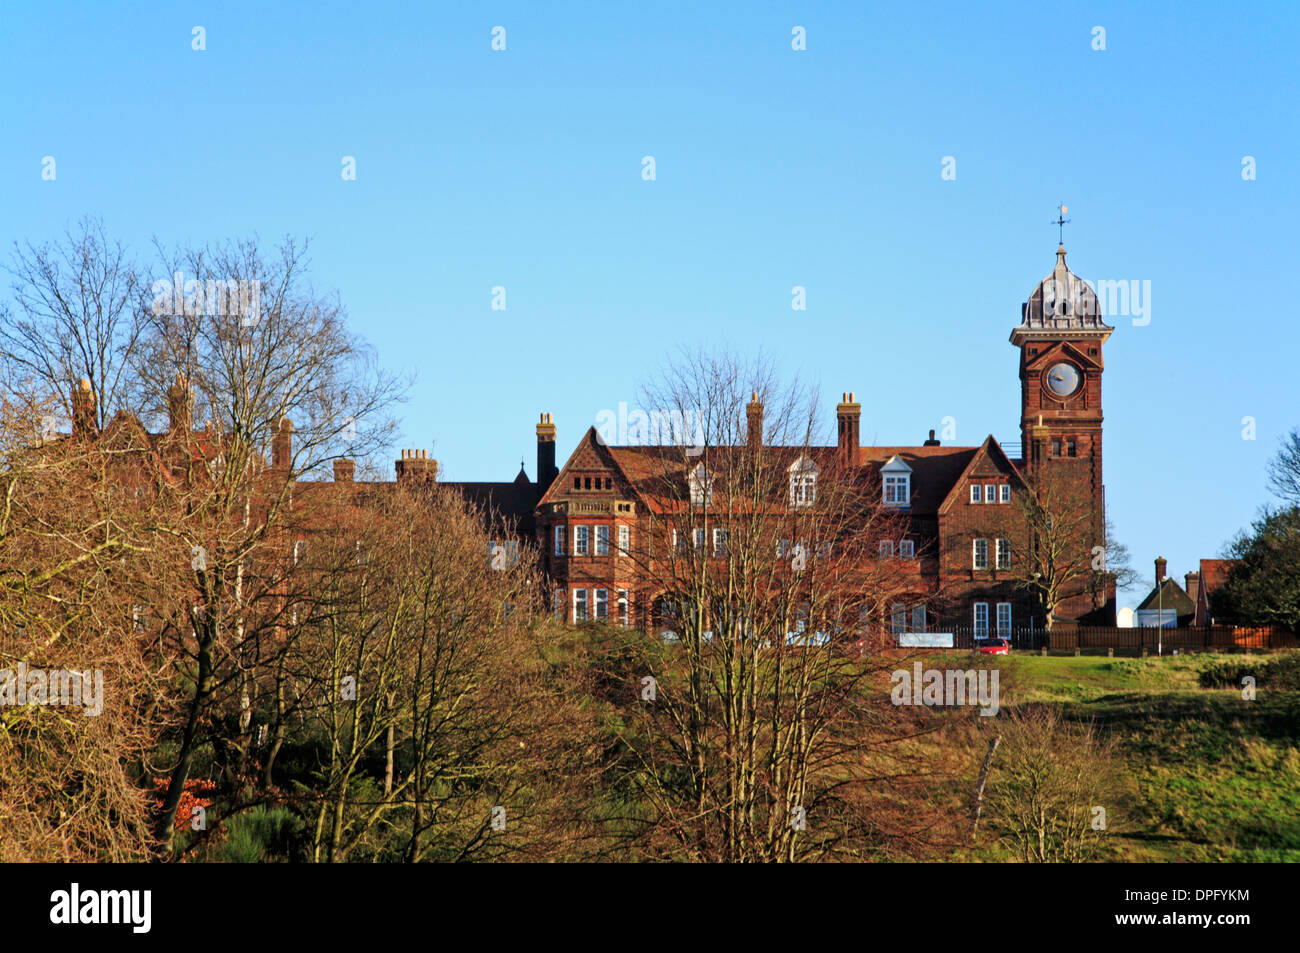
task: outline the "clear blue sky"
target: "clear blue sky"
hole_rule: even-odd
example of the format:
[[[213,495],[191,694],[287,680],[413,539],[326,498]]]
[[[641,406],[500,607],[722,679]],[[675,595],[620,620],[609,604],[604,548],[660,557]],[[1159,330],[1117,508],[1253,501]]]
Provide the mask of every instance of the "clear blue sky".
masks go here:
[[[1105,474],[1110,512],[1141,571],[1163,554],[1178,577],[1218,550],[1268,499],[1263,468],[1285,430],[1300,423],[1295,246],[1300,176],[1300,13],[1294,4],[1111,3],[905,4],[696,3],[222,4],[3,4],[0,15],[0,243],[49,237],[88,212],[143,252],[149,239],[311,236],[315,281],[340,292],[354,323],[390,367],[418,372],[399,446],[432,447],[448,479],[512,479],[522,455],[534,473],[534,424],[540,410],[554,413],[564,456],[601,410],[636,403],[645,364],[656,365],[682,344],[768,350],[786,372],[819,380],[829,429],[839,392],[854,389],[863,404],[863,441],[911,445],[952,415],[960,444],[1018,439],[1017,351],[1006,340],[1024,299],[1054,263],[1056,202],[1069,204],[1068,262],[1081,277],[1150,280],[1152,322],[1143,328],[1122,317],[1105,353]],[[807,287],[807,312],[791,311],[792,286]],[[507,288],[507,312],[489,309],[494,285]],[[641,180],[642,156],[656,157],[657,181]],[[806,27],[807,51],[791,51],[793,26]],[[57,180],[40,180],[43,156],[56,157]],[[342,156],[356,157],[357,181],[341,179]],[[1242,156],[1256,157],[1257,180],[1242,181]],[[941,158],[956,157],[956,181],[941,180]],[[206,28],[206,51],[190,49],[194,25]],[[1242,417],[1257,419],[1257,440],[1242,440]],[[506,51],[490,49],[495,25],[506,27]],[[1091,48],[1096,25],[1105,27],[1106,51]]]

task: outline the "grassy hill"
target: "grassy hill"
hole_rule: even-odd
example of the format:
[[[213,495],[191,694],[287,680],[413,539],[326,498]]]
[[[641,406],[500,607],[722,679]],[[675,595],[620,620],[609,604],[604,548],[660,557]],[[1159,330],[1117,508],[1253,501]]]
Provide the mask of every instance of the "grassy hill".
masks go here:
[[[1202,654],[1140,659],[1014,656],[1004,661],[1013,706],[1059,703],[1067,720],[1092,722],[1114,745],[1117,772],[1131,782],[1123,817],[1108,845],[1108,859],[1129,861],[1300,861],[1300,678],[1300,651],[1257,656]],[[1256,678],[1256,698],[1243,700],[1240,676],[1249,673]]]

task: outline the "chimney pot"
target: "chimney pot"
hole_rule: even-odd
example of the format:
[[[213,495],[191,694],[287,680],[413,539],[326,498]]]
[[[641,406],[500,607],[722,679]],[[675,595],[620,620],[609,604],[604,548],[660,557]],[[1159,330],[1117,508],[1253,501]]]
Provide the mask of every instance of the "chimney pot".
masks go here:
[[[555,462],[556,448],[556,430],[551,412],[543,412],[540,417],[540,421],[536,428],[537,452],[537,470],[536,477],[537,495],[539,499],[548,489],[558,475],[558,469]]]
[[[1159,556],[1155,561],[1156,580],[1158,584],[1164,581],[1166,574],[1167,559]]]
[[[853,401],[854,393],[844,392],[844,401],[837,409],[837,447],[841,465],[848,467],[854,465],[857,461],[860,444],[860,407]]]

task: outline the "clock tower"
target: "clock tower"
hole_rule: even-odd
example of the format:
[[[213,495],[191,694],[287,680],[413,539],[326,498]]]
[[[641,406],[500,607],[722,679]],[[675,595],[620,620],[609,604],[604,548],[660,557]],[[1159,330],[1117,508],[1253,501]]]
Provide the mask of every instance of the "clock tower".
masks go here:
[[[1059,246],[1054,271],[1038,284],[1022,307],[1022,323],[1011,331],[1010,342],[1020,349],[1019,369],[1022,386],[1021,432],[1026,467],[1030,472],[1055,463],[1071,464],[1086,478],[1100,505],[1102,481],[1102,347],[1114,329],[1102,321],[1096,293],[1067,267],[1065,247]]]
[[[1022,307],[1022,323],[1011,331],[1010,342],[1020,350],[1019,369],[1022,396],[1020,421],[1025,474],[1031,481],[1047,468],[1079,485],[1081,498],[1090,500],[1094,545],[1104,544],[1105,505],[1102,468],[1102,402],[1103,346],[1114,329],[1103,322],[1095,290],[1067,268],[1065,247],[1060,244],[1053,271],[1037,285]]]

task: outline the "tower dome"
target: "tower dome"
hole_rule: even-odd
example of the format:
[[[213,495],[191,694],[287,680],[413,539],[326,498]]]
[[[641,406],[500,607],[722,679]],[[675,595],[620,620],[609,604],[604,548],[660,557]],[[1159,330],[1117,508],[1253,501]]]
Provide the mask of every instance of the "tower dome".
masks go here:
[[[1088,284],[1068,269],[1066,262],[1066,251],[1062,243],[1057,251],[1057,259],[1053,271],[1038,284],[1022,307],[1022,329],[1078,330],[1113,330],[1102,321],[1097,296]]]
[[[1029,339],[1097,338],[1104,341],[1114,329],[1103,321],[1097,295],[1090,285],[1069,270],[1066,264],[1066,252],[1063,244],[1057,249],[1057,258],[1054,270],[1035,287],[1028,300],[1022,304],[1022,322],[1011,331],[1011,342],[1017,346]]]

